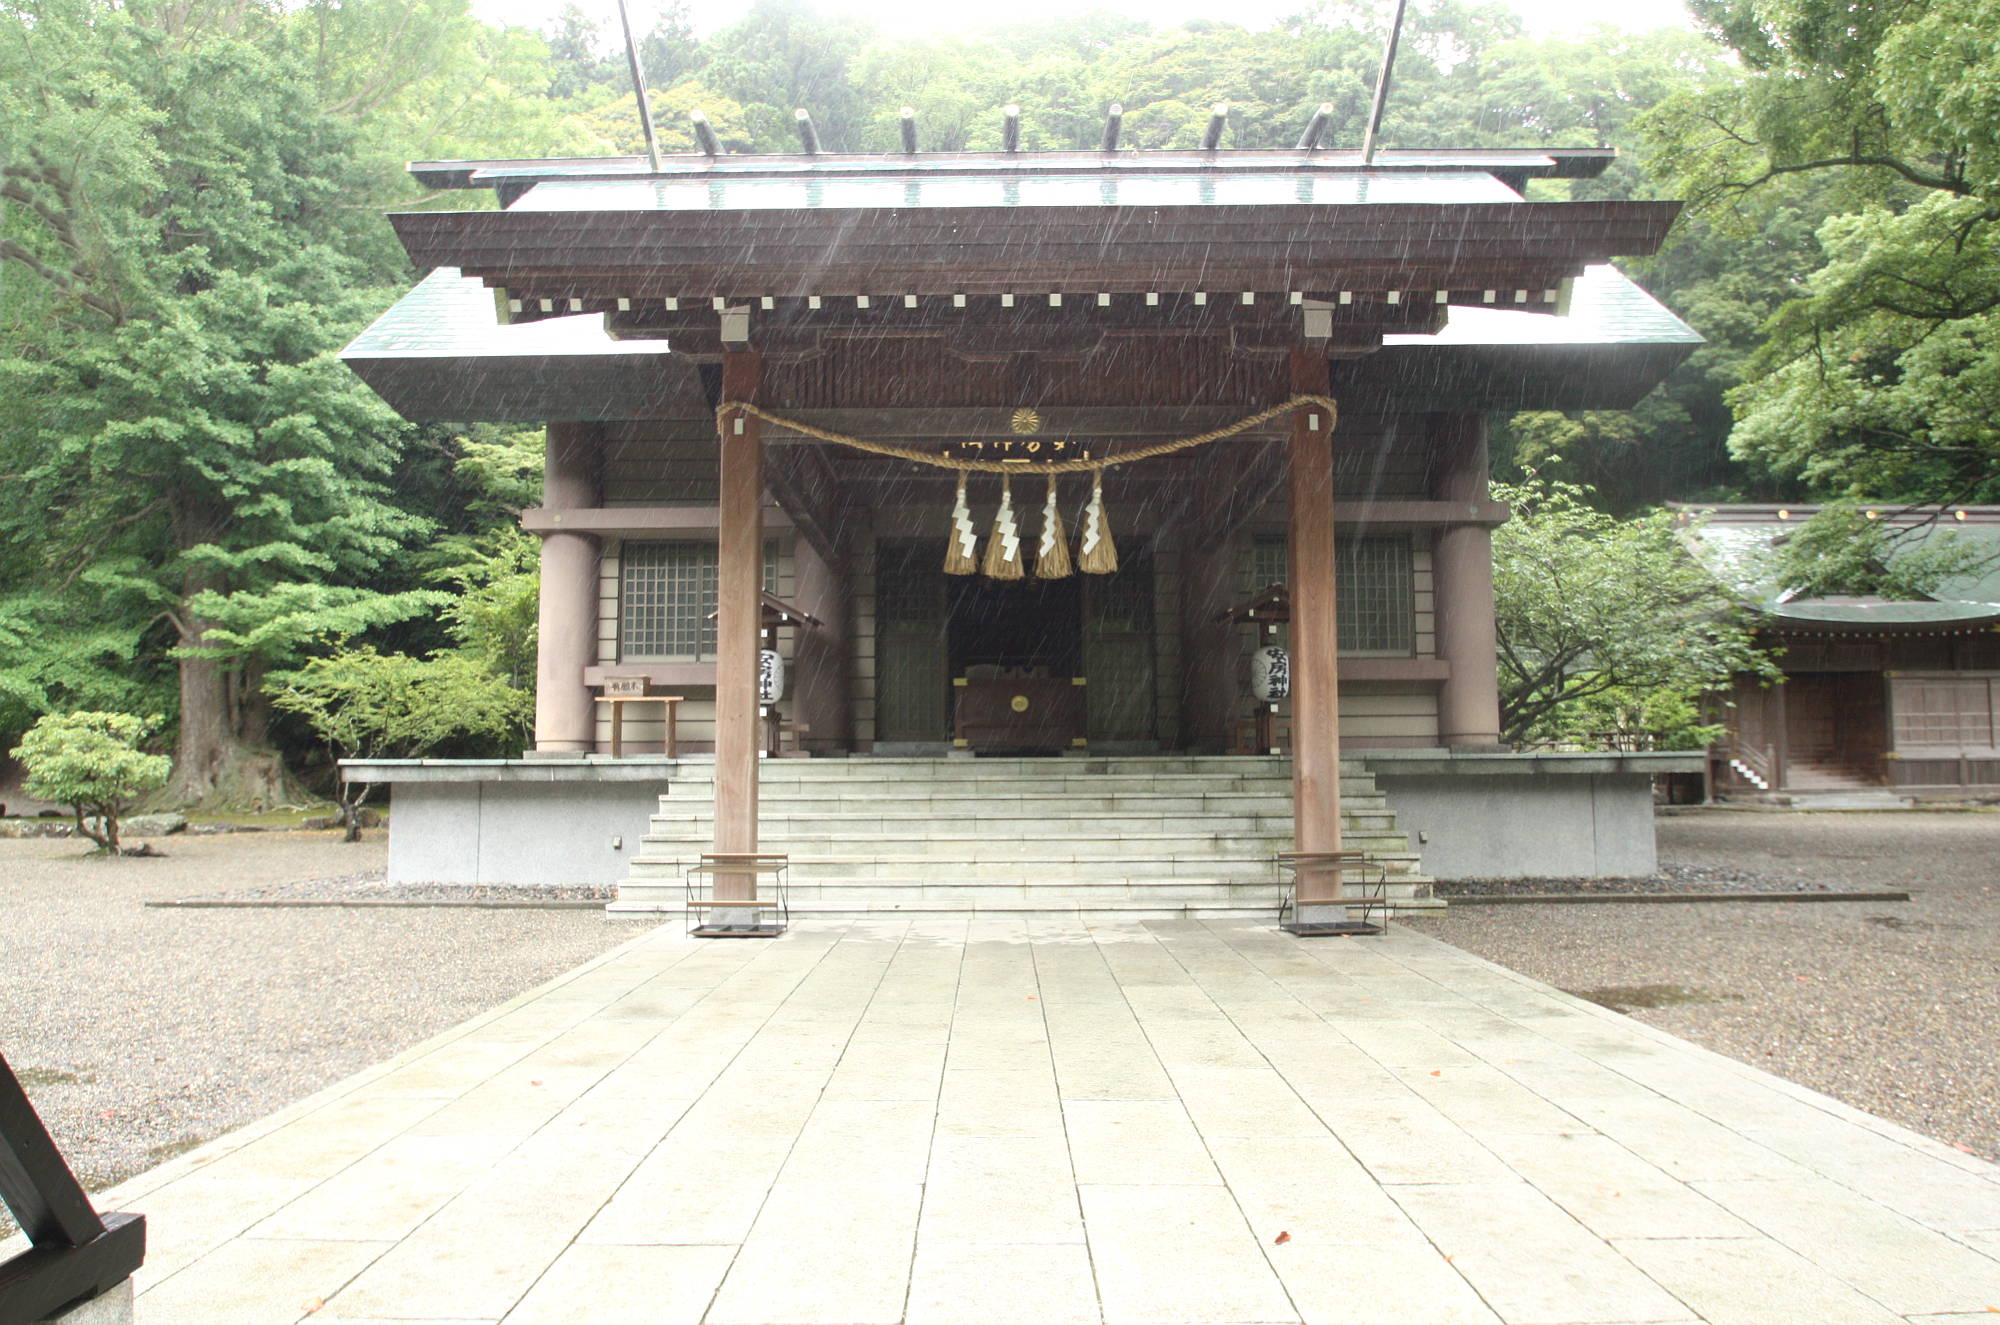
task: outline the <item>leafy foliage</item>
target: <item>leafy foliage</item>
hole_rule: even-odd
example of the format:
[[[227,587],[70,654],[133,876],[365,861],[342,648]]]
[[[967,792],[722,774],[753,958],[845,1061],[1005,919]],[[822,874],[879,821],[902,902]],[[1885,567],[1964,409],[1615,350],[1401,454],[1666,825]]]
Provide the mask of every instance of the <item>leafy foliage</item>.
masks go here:
[[[83,711],[43,716],[26,732],[11,753],[27,770],[26,790],[35,798],[72,805],[77,833],[97,843],[100,850],[116,856],[119,851],[118,817],[137,796],[165,784],[172,766],[168,756],[143,752],[138,744],[158,726],[160,719],[112,712]]]
[[[310,659],[296,669],[271,676],[265,684],[274,707],[302,718],[336,759],[419,757],[458,736],[500,735],[518,730],[532,706],[531,697],[488,670],[475,658],[450,653],[426,660],[361,646]],[[357,812],[372,787],[342,779],[340,799],[349,842],[359,839]]]
[[[1741,60],[1740,77],[1670,98],[1649,122],[1656,166],[1720,224],[1751,236],[1769,195],[1805,199],[1821,221],[1815,234],[1826,262],[1804,278],[1801,295],[1778,308],[1733,400],[1738,419],[1730,442],[1736,455],[1825,495],[1937,501],[2000,498],[2000,260],[2000,9],[1981,0],[1853,4],[1828,0],[1694,0],[1693,8]]]
[[[1810,598],[1849,595],[1904,600],[1931,598],[1949,579],[1984,570],[1993,554],[1962,539],[1954,529],[1936,533],[1927,525],[1892,524],[1870,515],[1858,502],[1829,503],[1781,542],[1772,560],[1772,578],[1795,596]]]
[[[1756,645],[1738,596],[1684,550],[1666,512],[1621,521],[1593,507],[1587,489],[1532,475],[1522,484],[1495,485],[1494,496],[1513,505],[1513,518],[1494,532],[1494,580],[1499,649],[1502,736],[1510,742],[1569,737],[1592,730],[1607,703],[1674,715],[1740,673],[1777,674]]]

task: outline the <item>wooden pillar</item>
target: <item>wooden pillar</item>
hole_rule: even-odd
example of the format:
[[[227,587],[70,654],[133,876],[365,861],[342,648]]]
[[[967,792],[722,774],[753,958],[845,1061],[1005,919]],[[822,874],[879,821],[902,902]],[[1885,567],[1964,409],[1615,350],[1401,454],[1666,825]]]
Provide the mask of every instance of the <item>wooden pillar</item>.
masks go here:
[[[1338,648],[1335,587],[1333,419],[1322,406],[1310,405],[1293,411],[1288,454],[1289,524],[1295,849],[1304,854],[1341,850],[1338,706]],[[1298,919],[1303,922],[1344,919],[1344,914],[1324,914],[1340,891],[1337,873],[1301,868],[1298,874]],[[1330,378],[1325,358],[1297,348],[1291,357],[1291,382],[1294,393],[1326,394]],[[1317,903],[1322,914],[1307,913]]]
[[[584,669],[596,661],[599,540],[592,534],[557,532],[544,535],[540,552],[535,743],[536,754],[581,755],[594,749],[595,703],[584,681]],[[596,424],[550,423],[547,430],[543,507],[553,510],[587,509],[599,505],[598,470],[601,431]]]
[[[714,843],[716,853],[753,853],[758,850],[757,801],[761,738],[757,684],[763,574],[763,459],[758,419],[743,412],[723,414],[719,428],[719,502]],[[743,350],[724,354],[722,392],[724,402],[756,403],[761,382],[762,360],[757,351]],[[717,877],[716,900],[755,898],[755,874]]]
[[[1484,525],[1456,524],[1439,531],[1434,541],[1434,576],[1437,648],[1439,657],[1450,665],[1450,673],[1440,691],[1438,716],[1440,743],[1449,747],[1492,750],[1500,747],[1491,531]],[[1488,499],[1488,448],[1484,415],[1474,412],[1432,415],[1431,432],[1437,468],[1436,497],[1469,510]]]

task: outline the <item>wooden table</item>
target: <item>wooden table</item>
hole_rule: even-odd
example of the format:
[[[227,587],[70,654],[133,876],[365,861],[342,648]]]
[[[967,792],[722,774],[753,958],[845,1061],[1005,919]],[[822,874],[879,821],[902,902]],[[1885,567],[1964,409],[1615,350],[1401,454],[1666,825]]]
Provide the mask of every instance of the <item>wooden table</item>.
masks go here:
[[[595,703],[610,705],[610,753],[613,760],[622,757],[622,725],[625,706],[633,704],[662,704],[665,725],[664,754],[667,759],[677,758],[677,705],[684,701],[682,696],[646,695],[642,696],[597,696]]]

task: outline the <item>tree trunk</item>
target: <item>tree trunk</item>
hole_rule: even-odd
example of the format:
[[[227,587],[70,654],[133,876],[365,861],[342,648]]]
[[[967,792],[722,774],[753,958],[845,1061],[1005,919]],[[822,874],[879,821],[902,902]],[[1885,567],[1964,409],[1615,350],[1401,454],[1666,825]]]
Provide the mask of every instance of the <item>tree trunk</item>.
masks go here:
[[[261,706],[244,706],[232,692],[230,664],[213,658],[185,657],[179,660],[180,719],[172,779],[156,800],[170,806],[269,810],[292,800],[280,755],[269,746],[263,719],[268,711]],[[183,646],[197,642],[206,623],[190,619],[197,632],[194,640],[183,637]],[[246,712],[257,720],[245,723]]]

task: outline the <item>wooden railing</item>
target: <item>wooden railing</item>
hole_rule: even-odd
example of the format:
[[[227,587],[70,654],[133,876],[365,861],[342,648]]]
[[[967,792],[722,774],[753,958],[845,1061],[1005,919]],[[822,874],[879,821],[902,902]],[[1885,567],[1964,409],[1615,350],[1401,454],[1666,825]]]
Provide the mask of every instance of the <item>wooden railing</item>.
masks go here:
[[[1739,740],[1728,743],[1725,747],[1726,758],[1750,771],[1767,789],[1775,785],[1775,748],[1771,745],[1757,745]]]
[[[0,1056],[0,1197],[31,1243],[30,1249],[0,1263],[0,1322],[39,1321],[102,1296],[126,1280],[144,1262],[145,1219],[131,1214],[98,1215],[5,1061]]]

